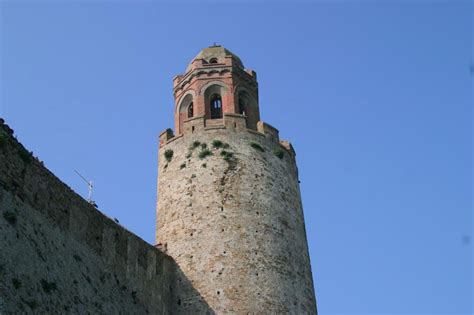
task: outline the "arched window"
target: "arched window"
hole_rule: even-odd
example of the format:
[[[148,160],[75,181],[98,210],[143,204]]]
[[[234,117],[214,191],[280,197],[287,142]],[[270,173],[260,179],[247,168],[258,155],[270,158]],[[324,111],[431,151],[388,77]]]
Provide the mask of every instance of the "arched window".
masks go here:
[[[217,58],[211,58],[209,61],[210,64],[216,64],[218,62]]]
[[[245,115],[245,108],[246,110],[245,102],[244,100],[240,98],[239,101],[239,114],[244,115]]]
[[[211,119],[217,119],[222,118],[222,103],[221,96],[218,94],[213,94],[210,100],[210,105]]]
[[[188,106],[188,118],[189,118],[193,117],[194,114],[193,109],[193,102],[191,102]]]

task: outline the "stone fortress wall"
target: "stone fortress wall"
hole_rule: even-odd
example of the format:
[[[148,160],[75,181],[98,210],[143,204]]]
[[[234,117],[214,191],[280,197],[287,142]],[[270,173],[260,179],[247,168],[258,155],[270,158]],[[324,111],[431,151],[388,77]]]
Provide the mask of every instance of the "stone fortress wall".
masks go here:
[[[176,307],[174,312],[184,314],[210,307],[218,313],[255,314],[316,314],[316,308],[294,150],[288,142],[279,140],[277,129],[260,121],[257,125],[257,131],[246,128],[246,118],[242,115],[224,113],[222,120],[207,120],[202,116],[194,117],[183,122],[182,134],[175,137],[169,128],[160,136],[156,243],[168,254],[173,257],[196,291],[190,292],[184,285],[173,289],[172,303]],[[184,281],[177,277],[177,283]]]
[[[0,120],[0,314],[170,314],[171,286],[179,270],[172,259],[107,217],[78,195],[51,173],[14,138],[11,129]]]

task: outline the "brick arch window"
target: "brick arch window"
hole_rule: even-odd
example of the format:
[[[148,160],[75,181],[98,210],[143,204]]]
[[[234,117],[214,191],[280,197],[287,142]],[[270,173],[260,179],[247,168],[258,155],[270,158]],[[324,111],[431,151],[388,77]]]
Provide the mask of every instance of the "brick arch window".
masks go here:
[[[188,106],[187,113],[188,118],[192,118],[194,116],[193,103],[192,101]]]
[[[211,58],[209,61],[210,64],[214,64],[218,63],[218,62],[217,58]]]
[[[210,99],[210,107],[211,119],[217,119],[222,118],[222,100],[220,95],[218,94],[213,94]]]

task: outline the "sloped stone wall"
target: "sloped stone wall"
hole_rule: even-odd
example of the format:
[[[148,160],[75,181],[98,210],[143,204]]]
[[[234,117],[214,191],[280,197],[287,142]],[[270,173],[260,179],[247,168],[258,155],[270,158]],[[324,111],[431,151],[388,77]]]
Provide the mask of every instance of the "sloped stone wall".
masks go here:
[[[51,173],[12,136],[12,130],[0,120],[0,314],[166,314],[170,312],[170,288],[175,272],[179,272],[172,259],[107,217],[75,193]]]

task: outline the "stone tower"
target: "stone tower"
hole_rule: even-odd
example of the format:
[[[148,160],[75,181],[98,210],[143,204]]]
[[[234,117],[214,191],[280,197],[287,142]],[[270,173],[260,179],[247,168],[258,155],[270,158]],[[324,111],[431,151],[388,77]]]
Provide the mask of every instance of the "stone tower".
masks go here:
[[[173,77],[175,104],[175,136],[170,128],[160,134],[156,243],[158,247],[174,258],[180,269],[171,288],[174,313],[199,313],[274,314],[279,313],[316,314],[316,306],[294,150],[289,142],[279,139],[278,130],[260,120],[256,72],[245,68],[240,58],[222,46],[212,46],[202,50],[190,63],[184,74]]]

